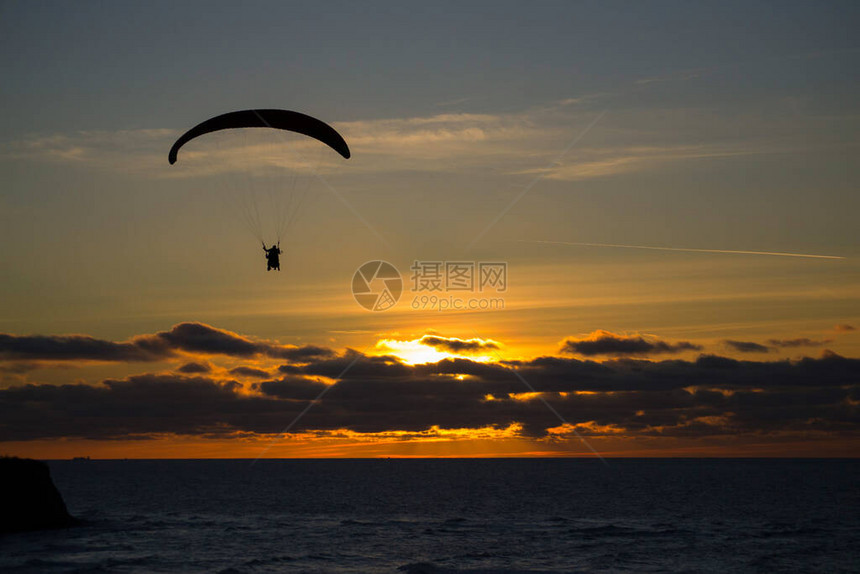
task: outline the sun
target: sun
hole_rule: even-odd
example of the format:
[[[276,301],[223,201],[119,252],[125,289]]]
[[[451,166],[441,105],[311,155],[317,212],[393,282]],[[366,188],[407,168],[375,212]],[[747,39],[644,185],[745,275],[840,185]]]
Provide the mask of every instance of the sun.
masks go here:
[[[438,346],[430,346],[423,342],[423,338],[404,340],[390,339],[386,338],[378,341],[375,346],[375,350],[378,354],[391,355],[410,365],[433,363],[446,359],[460,358],[482,363],[491,362],[498,359],[498,355],[491,350],[484,350],[467,353],[463,352],[457,353]]]

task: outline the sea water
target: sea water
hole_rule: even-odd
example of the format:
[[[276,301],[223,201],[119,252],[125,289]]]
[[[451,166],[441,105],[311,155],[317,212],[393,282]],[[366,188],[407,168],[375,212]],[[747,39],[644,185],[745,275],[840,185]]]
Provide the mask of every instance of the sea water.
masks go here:
[[[237,460],[51,461],[51,473],[72,514],[84,522],[75,528],[0,536],[0,572],[106,572],[115,573],[197,572],[236,573],[291,572],[347,573],[694,572],[859,572],[860,563],[860,460],[761,460],[572,459],[392,460]]]

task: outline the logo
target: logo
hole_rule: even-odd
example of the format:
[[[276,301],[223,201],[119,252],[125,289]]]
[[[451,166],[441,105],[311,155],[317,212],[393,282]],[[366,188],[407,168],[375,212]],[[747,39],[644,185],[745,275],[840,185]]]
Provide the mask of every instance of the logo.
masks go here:
[[[355,299],[361,306],[370,311],[384,311],[389,309],[397,303],[402,293],[403,283],[400,273],[393,265],[385,261],[369,261],[360,266],[355,272],[352,282],[352,292]]]

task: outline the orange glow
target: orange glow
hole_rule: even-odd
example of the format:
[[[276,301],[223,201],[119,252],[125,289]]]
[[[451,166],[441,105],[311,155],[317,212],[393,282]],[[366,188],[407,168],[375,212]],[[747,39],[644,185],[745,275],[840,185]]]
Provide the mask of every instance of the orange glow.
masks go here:
[[[490,362],[499,359],[498,352],[493,349],[489,349],[472,352],[464,351],[454,352],[443,347],[427,345],[424,341],[425,337],[408,340],[402,340],[385,338],[378,341],[375,346],[376,353],[382,355],[392,355],[409,365],[433,363],[446,359],[463,358],[478,362]],[[496,344],[490,340],[485,341],[477,338],[468,340],[456,339],[448,339],[460,343],[473,343],[477,345],[489,343]]]
[[[563,432],[543,439],[515,436],[442,438],[438,437],[422,440],[391,436],[383,440],[374,440],[367,436],[360,440],[344,437],[289,439],[273,443],[271,437],[249,436],[242,438],[201,439],[196,437],[166,436],[149,440],[126,440],[106,441],[70,439],[4,442],[0,453],[46,460],[69,459],[78,456],[89,456],[93,459],[255,459],[261,456],[268,459],[295,458],[341,458],[418,457],[433,458],[570,457],[593,458],[594,454],[575,436]],[[707,440],[671,437],[634,437],[615,435],[597,436],[589,434],[584,437],[604,458],[646,457],[651,458],[688,457],[856,457],[860,449],[860,438],[836,440],[827,436],[816,440],[800,435],[787,435],[774,443],[774,437],[717,437]],[[496,429],[502,436],[506,429]]]
[[[529,401],[541,397],[543,393],[539,392],[523,392],[521,393],[509,393],[508,395],[511,399],[519,401]]]
[[[591,435],[622,435],[626,433],[626,429],[613,424],[607,425],[601,425],[593,421],[588,421],[575,424],[565,423],[556,427],[546,429],[551,436],[557,436],[574,434],[574,432],[582,434],[586,432],[589,436],[589,440],[591,440]]]
[[[52,439],[0,443],[0,453],[54,460],[86,455],[95,458],[351,458],[400,457],[593,457],[583,440],[605,457],[745,456],[856,457],[860,450],[860,440],[823,432],[789,432],[733,434],[736,427],[733,413],[677,419],[670,425],[631,429],[590,420],[559,424],[547,408],[546,419],[539,419],[542,428],[551,426],[542,437],[526,434],[523,425],[503,418],[507,426],[446,428],[436,425],[420,430],[400,430],[394,427],[385,432],[363,433],[346,429],[310,431],[286,435],[267,435],[243,432],[215,423],[201,435],[152,434],[144,436],[122,436],[112,440]],[[278,369],[286,360],[263,355],[239,358],[205,354],[182,353],[163,361],[134,365],[89,362],[41,364],[36,378],[31,371],[17,377],[16,384],[36,380],[44,384],[68,382],[69,367],[75,366],[79,382],[88,384],[140,373],[175,375],[180,365],[193,360],[207,369],[205,375],[244,398],[267,397],[257,384],[263,377],[233,372],[234,367],[253,367],[272,379],[280,376]],[[454,358],[485,362],[499,361],[498,343],[489,339],[458,339],[433,335],[433,344],[411,332],[406,335],[392,334],[377,340],[372,355],[393,355],[409,365]],[[543,398],[550,400],[601,397],[617,394],[609,391],[526,392],[485,391],[497,387],[480,387],[482,376],[453,373],[438,376],[460,381],[477,380],[475,399],[483,401],[488,411],[519,402],[518,406]],[[736,390],[690,384],[683,389],[692,395],[702,391],[717,392],[729,398]],[[337,379],[296,374],[329,385],[337,384]],[[853,398],[844,398],[845,407],[860,405]],[[343,356],[343,351],[333,347],[333,355]],[[748,388],[744,392],[765,392],[758,388]],[[630,411],[641,418],[646,410]],[[337,401],[335,391],[328,398]]]

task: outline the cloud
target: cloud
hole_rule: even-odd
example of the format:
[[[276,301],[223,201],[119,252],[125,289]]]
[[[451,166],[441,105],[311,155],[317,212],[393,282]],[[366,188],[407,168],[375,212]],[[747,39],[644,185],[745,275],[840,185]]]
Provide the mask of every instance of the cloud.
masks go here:
[[[331,349],[310,345],[300,347],[255,340],[201,323],[186,322],[175,325],[171,330],[148,335],[140,335],[127,342],[114,342],[96,339],[85,335],[41,335],[19,336],[0,333],[0,361],[92,361],[115,362],[142,362],[162,360],[178,356],[179,352],[208,355],[223,355],[247,358],[255,356],[261,356],[298,362],[335,355]]]
[[[702,347],[689,342],[670,343],[652,337],[646,338],[639,335],[631,336],[619,335],[607,331],[599,330],[593,332],[585,338],[567,338],[562,345],[562,352],[588,356],[603,355],[642,355],[676,353],[687,351],[700,351]]]
[[[577,150],[577,159],[550,166],[544,166],[523,170],[515,173],[539,175],[547,179],[565,181],[578,181],[651,170],[662,164],[695,160],[722,159],[777,152],[776,148],[767,149],[761,147],[736,144],[703,144],[695,145],[673,144],[660,146],[635,146],[603,148],[587,146]]]
[[[4,440],[23,440],[31,438],[70,436],[93,438],[109,438],[126,435],[167,432],[192,433],[201,432],[210,425],[217,425],[231,410],[235,410],[235,383],[215,381],[209,378],[172,375],[141,375],[122,380],[107,380],[96,386],[83,384],[65,385],[27,385],[0,391],[0,436]]]
[[[154,335],[139,337],[138,341],[155,346],[164,346],[189,352],[209,354],[220,354],[233,356],[246,357],[257,355],[264,351],[267,345],[255,342],[249,339],[228,331],[219,329],[200,323],[181,323],[174,326],[170,331],[160,332]]]
[[[796,338],[794,339],[771,339],[767,342],[772,346],[782,348],[811,347],[815,347],[822,346],[833,341],[829,339],[821,340],[814,340],[807,338]]]
[[[230,374],[244,377],[261,378],[268,378],[272,375],[268,371],[256,368],[244,366],[240,366],[242,367],[237,367],[230,370]]]
[[[446,171],[458,171],[477,167],[504,166],[508,168],[512,165],[526,167],[535,154],[556,152],[558,138],[566,133],[558,125],[538,119],[533,110],[523,112],[503,114],[491,114],[445,113],[422,117],[379,119],[337,123],[336,127],[350,144],[356,157],[361,157],[362,161],[352,167],[355,172],[377,173],[413,171],[431,171],[438,174],[441,161]],[[544,164],[549,159],[541,159],[539,164]]]
[[[322,146],[309,138],[269,134],[267,130],[254,130],[252,136],[226,131],[198,140],[183,149],[179,165],[169,168],[165,152],[180,134],[180,129],[152,129],[109,131],[85,131],[32,136],[0,147],[0,157],[65,164],[152,178],[195,178],[230,173],[269,175],[287,169],[291,172],[333,174],[348,165],[351,177],[409,172],[460,173],[477,168],[504,175],[536,176],[559,181],[580,181],[662,169],[669,165],[704,160],[723,160],[765,154],[802,152],[822,144],[809,139],[802,146],[788,147],[784,138],[760,136],[797,130],[797,116],[780,119],[731,115],[708,108],[658,108],[624,107],[616,94],[603,93],[580,95],[506,113],[443,113],[412,117],[394,117],[332,122],[348,142],[355,158],[345,165],[336,154],[318,153]],[[576,148],[576,153],[559,159],[559,153],[593,120],[608,101],[614,107],[609,120],[602,120]],[[691,143],[691,134],[709,134],[709,141]],[[660,78],[646,78],[641,81],[652,85]]]
[[[744,353],[767,353],[771,350],[769,347],[753,342],[730,340],[724,340],[723,343],[736,351]]]
[[[315,358],[333,356],[334,352],[330,349],[312,345],[300,346],[281,345],[273,342],[254,340],[229,331],[216,328],[205,324],[188,322],[177,324],[169,331],[139,337],[134,340],[137,344],[153,348],[164,348],[194,353],[240,357],[264,356],[272,358],[300,362]]]
[[[479,338],[467,339],[452,338],[429,334],[416,339],[406,340],[390,339],[384,338],[376,342],[375,349],[379,352],[391,355],[409,364],[430,363],[436,362],[452,355],[465,355],[482,362],[492,360],[496,350],[500,348],[499,343],[488,339],[484,340]]]
[[[153,361],[172,356],[171,350],[163,346],[154,346],[142,341],[118,343],[96,339],[85,335],[55,335],[45,336],[41,335],[19,336],[0,333],[0,361],[37,360],[48,360],[57,361],[80,360],[131,362]]]
[[[194,374],[209,373],[212,369],[211,365],[205,363],[191,362],[183,365],[177,369],[179,372],[187,374]]]
[[[301,347],[282,345],[266,341],[256,341],[229,331],[219,329],[200,323],[180,323],[168,331],[141,339],[148,341],[163,341],[172,348],[194,353],[219,354],[237,357],[247,357],[260,355],[272,358],[301,362],[314,358],[332,356],[334,352],[327,348],[311,345]],[[161,343],[155,342],[155,346]]]
[[[221,132],[199,140],[183,149],[177,166],[168,168],[166,151],[181,132],[173,129],[143,129],[114,131],[85,131],[34,136],[0,147],[0,156],[57,163],[152,177],[197,177],[228,173],[263,173],[270,169],[325,173],[338,169],[341,163],[320,152],[319,144],[307,138],[257,130],[250,138],[243,133]],[[449,159],[449,169],[455,163],[474,165],[483,164],[500,153],[514,157],[522,153],[525,142],[545,142],[546,136],[558,131],[556,125],[537,126],[528,112],[499,115],[458,113],[442,113],[428,116],[335,122],[334,126],[347,140],[355,157],[361,157],[362,161],[350,166],[353,172],[393,172],[407,170],[439,170],[438,160]]]
[[[848,434],[860,431],[860,360],[832,356],[796,361],[751,362],[706,355],[694,361],[667,360],[657,361],[623,358],[603,363],[551,356],[504,363],[480,363],[462,358],[411,366],[390,357],[373,357],[350,351],[341,355],[288,366],[289,374],[245,387],[232,380],[182,374],[138,375],[119,380],[109,379],[98,385],[25,385],[0,390],[0,440],[24,440],[52,437],[114,438],[169,433],[227,437],[236,432],[278,434],[329,385],[337,383],[297,424],[293,432],[420,433],[429,429],[516,428],[521,436],[548,437],[564,424],[573,425],[584,434],[623,436],[706,436],[810,431]],[[546,406],[544,400],[565,419],[563,423]]]
[[[839,333],[845,333],[855,331],[856,329],[855,327],[849,324],[839,324],[835,325],[834,330]]]
[[[858,436],[860,429],[860,362],[825,350],[819,358],[767,361],[740,360],[716,355],[702,355],[694,360],[652,360],[634,356],[688,350],[688,342],[671,343],[646,336],[624,336],[598,330],[586,339],[567,339],[574,348],[587,342],[586,352],[616,356],[603,362],[566,356],[546,356],[488,363],[459,356],[413,365],[392,356],[371,356],[348,349],[341,353],[313,346],[290,347],[253,339],[202,324],[183,323],[166,332],[139,336],[112,352],[186,352],[224,354],[243,364],[226,373],[198,359],[178,365],[176,373],[143,374],[105,380],[98,384],[19,384],[0,390],[0,441],[67,437],[102,439],[157,437],[166,433],[204,437],[227,437],[242,433],[277,435],[300,414],[308,410],[290,432],[374,437],[444,435],[447,429],[512,429],[519,437],[561,440],[575,429],[582,435],[620,438],[737,436],[768,437],[783,433],[817,433],[821,436]],[[276,375],[257,366],[260,357],[284,357]],[[46,336],[50,343],[40,356],[60,356],[52,345],[68,341],[60,336]],[[474,351],[489,341],[473,340],[465,347]],[[90,356],[104,356],[99,344]],[[444,346],[457,339],[438,337]],[[73,356],[81,356],[81,349],[74,345]],[[324,389],[325,395],[308,409]]]
[[[449,338],[433,335],[424,335],[418,341],[420,344],[428,346],[455,354],[474,354],[486,351],[493,351],[497,350],[501,347],[497,342],[490,340],[483,340],[479,338],[465,339],[453,338]]]
[[[169,149],[172,142],[179,134],[178,130],[164,129],[141,129],[137,130],[102,131],[98,130],[31,136],[22,140],[0,147],[0,156],[16,159],[32,159],[66,164],[91,167],[111,171],[136,173],[143,175],[159,172],[168,160],[165,149]]]
[[[282,399],[301,400],[307,401],[316,398],[325,388],[328,385],[317,379],[294,376],[288,376],[280,379],[267,381],[255,384],[254,388],[258,390],[265,395]]]

